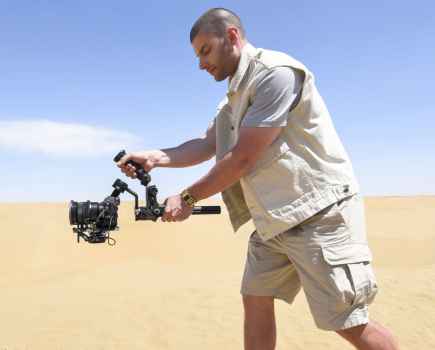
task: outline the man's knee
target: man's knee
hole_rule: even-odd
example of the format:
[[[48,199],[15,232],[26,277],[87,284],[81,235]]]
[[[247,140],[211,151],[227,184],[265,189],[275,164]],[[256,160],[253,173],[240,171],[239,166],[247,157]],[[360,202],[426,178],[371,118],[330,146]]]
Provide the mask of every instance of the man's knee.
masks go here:
[[[388,329],[381,325],[371,320],[369,323],[362,325],[342,330],[337,331],[338,334],[347,340],[352,344],[358,348],[361,346],[368,345],[375,343],[379,345],[382,345],[382,349],[398,349],[398,346],[392,334]]]
[[[341,330],[336,331],[337,335],[338,334],[347,340],[351,343],[355,345],[358,344],[363,335],[367,328],[369,324],[363,324],[365,325],[361,325]]]
[[[243,295],[243,302],[245,314],[269,314],[269,313],[273,314],[274,310],[274,297],[270,296],[259,296],[247,295]]]
[[[244,295],[242,296],[243,300],[243,304],[247,307],[257,306],[263,308],[268,308],[272,307],[273,309],[274,301],[274,297],[272,296],[260,296],[248,295]]]

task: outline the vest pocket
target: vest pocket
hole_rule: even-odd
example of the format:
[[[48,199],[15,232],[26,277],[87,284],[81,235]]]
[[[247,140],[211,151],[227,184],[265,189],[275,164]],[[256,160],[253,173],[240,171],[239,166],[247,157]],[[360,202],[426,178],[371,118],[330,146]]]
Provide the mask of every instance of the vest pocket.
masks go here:
[[[276,152],[276,154],[270,157],[263,157],[261,161],[256,166],[245,178],[247,184],[250,188],[250,190],[255,196],[255,200],[270,216],[272,212],[279,211],[277,215],[285,217],[287,212],[291,212],[294,206],[294,201],[313,192],[313,187],[310,178],[299,164],[299,160],[293,155],[291,151],[287,150],[282,153]]]

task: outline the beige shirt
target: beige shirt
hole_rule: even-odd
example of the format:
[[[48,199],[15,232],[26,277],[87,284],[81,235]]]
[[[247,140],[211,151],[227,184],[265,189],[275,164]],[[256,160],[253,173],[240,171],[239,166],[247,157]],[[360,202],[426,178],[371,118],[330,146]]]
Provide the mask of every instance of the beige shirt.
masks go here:
[[[256,88],[267,71],[279,67],[288,67],[301,72],[304,78],[299,101],[288,113],[287,122],[279,136],[258,160],[253,169],[238,182],[221,194],[227,207],[233,227],[235,231],[251,218],[261,238],[266,240],[297,225],[333,203],[358,192],[358,185],[353,173],[350,161],[338,137],[326,107],[314,84],[314,76],[305,66],[288,55],[274,51],[258,49],[247,43],[243,49],[237,71],[229,83],[227,96],[219,105],[215,120],[216,126],[216,156],[217,162],[236,145],[242,121],[256,97]]]

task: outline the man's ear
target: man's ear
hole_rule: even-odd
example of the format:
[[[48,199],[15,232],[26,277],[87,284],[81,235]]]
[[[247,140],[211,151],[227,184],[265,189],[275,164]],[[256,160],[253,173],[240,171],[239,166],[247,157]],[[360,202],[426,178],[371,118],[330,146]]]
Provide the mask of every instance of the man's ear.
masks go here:
[[[240,41],[240,37],[239,30],[235,27],[234,27],[231,26],[227,28],[227,35],[230,42],[233,46],[238,45],[236,44]]]

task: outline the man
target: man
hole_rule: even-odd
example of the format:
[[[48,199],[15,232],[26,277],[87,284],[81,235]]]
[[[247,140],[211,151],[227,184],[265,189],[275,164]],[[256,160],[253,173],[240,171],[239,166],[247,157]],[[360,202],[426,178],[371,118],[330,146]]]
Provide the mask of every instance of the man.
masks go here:
[[[199,61],[199,67],[213,76],[216,81],[229,80],[228,94],[218,107],[218,112],[203,138],[193,139],[175,148],[127,154],[118,164],[126,175],[135,178],[134,169],[124,163],[131,158],[141,164],[147,172],[156,167],[183,167],[197,164],[216,156],[217,162],[207,175],[180,193],[167,199],[163,222],[182,221],[189,217],[195,202],[221,192],[235,231],[251,217],[257,230],[250,237],[247,258],[241,291],[245,310],[245,349],[274,349],[276,337],[273,299],[278,298],[291,303],[300,289],[304,290],[313,318],[319,328],[336,332],[359,349],[399,349],[388,330],[368,318],[368,306],[375,297],[377,287],[371,266],[371,255],[365,235],[363,206],[350,161],[336,133],[326,107],[314,84],[313,74],[302,64],[289,56],[279,52],[257,49],[248,43],[239,16],[226,9],[219,8],[207,11],[195,22],[190,34],[191,43]]]

